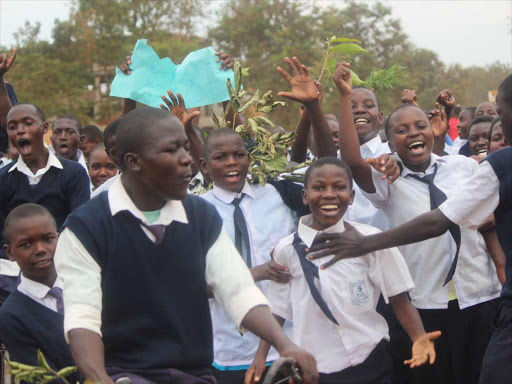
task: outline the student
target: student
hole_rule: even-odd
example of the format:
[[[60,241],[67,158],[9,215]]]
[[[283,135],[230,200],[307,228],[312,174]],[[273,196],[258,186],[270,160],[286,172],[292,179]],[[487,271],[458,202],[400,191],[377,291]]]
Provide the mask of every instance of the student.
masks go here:
[[[118,167],[111,159],[108,155],[103,144],[99,144],[90,152],[89,161],[89,174],[91,182],[95,189],[104,184],[108,180],[112,178],[118,174]]]
[[[208,174],[213,182],[213,189],[200,196],[215,207],[219,213],[227,233],[250,269],[252,276],[265,294],[268,287],[268,280],[273,279],[286,283],[290,277],[287,270],[272,261],[270,255],[277,242],[296,230],[298,219],[296,211],[304,212],[306,208],[300,197],[301,186],[296,185],[294,191],[296,196],[290,201],[296,201],[301,207],[290,207],[284,201],[277,183],[262,185],[250,184],[247,179],[250,163],[245,144],[237,132],[229,128],[214,130],[206,139],[200,164],[203,174]],[[219,301],[210,299],[214,341],[214,364],[217,380],[222,384],[241,383],[244,379],[246,371],[253,359],[258,345],[259,339],[253,334],[240,335],[237,327]],[[330,155],[336,154],[328,124],[321,109],[317,89],[306,68],[294,57],[292,62],[289,58],[284,59],[294,76],[291,76],[279,67],[280,74],[292,84],[292,92],[280,92],[279,94],[304,105],[313,122],[313,129],[322,143],[330,142]],[[279,356],[274,349],[268,356],[269,363]],[[301,79],[301,88],[293,85]],[[285,186],[290,182],[279,182]],[[326,144],[319,148],[329,148]]]
[[[410,292],[412,304],[418,308],[426,329],[441,329],[445,337],[439,342],[438,361],[433,370],[422,375],[425,382],[433,382],[436,378],[447,383],[478,383],[479,368],[492,331],[490,324],[495,311],[492,300],[499,296],[500,286],[496,275],[496,271],[481,234],[473,230],[454,228],[451,232],[432,240],[400,248],[417,286]],[[462,156],[450,156],[440,157],[432,154],[433,134],[427,117],[422,110],[409,104],[405,104],[395,109],[388,117],[385,125],[391,148],[396,151],[402,166],[401,176],[392,184],[387,183],[367,165],[361,157],[359,151],[353,150],[357,137],[350,111],[351,78],[348,67],[341,64],[336,69],[335,81],[341,95],[340,114],[340,131],[342,155],[350,167],[363,192],[373,204],[387,215],[392,226],[397,226],[408,220],[433,209],[448,197],[457,193],[459,185],[470,179],[478,166],[477,162]]]
[[[481,102],[477,107],[475,111],[475,115],[476,117],[483,116],[489,116],[493,118],[496,118],[498,114],[497,115],[496,107],[495,105],[489,102]]]
[[[489,133],[490,141],[489,147],[490,145],[490,153],[491,153],[503,148],[508,147],[508,143],[505,138],[502,128],[501,123],[501,118],[499,117],[494,119],[491,126]]]
[[[294,340],[301,346],[311,351],[317,360],[320,374],[319,383],[391,383],[391,360],[384,345],[389,338],[386,321],[375,310],[381,292],[386,300],[390,300],[398,318],[414,342],[412,359],[405,362],[413,367],[421,365],[429,361],[431,365],[435,359],[433,340],[440,336],[440,332],[426,334],[416,309],[412,306],[405,293],[414,286],[405,262],[396,248],[337,264],[336,270],[320,271],[317,263],[305,260],[305,248],[312,245],[317,234],[324,232],[343,232],[346,221],[342,218],[354,196],[350,171],[342,161],[335,158],[325,157],[314,162],[306,171],[303,195],[304,203],[308,205],[312,214],[301,218],[298,231],[281,240],[274,251],[275,261],[287,267],[293,277],[288,284],[271,282],[268,297],[274,314],[281,324],[287,319],[293,320]],[[247,375],[246,383],[258,382],[268,349],[268,344],[261,342],[254,362]],[[378,229],[362,224],[352,223],[356,228],[365,233],[376,233]]]
[[[215,383],[211,368],[213,356],[213,342],[207,292],[208,284],[217,299],[227,310],[240,331],[248,330],[270,341],[282,356],[296,357],[304,372],[306,383],[314,383],[317,373],[313,357],[292,344],[272,317],[265,298],[255,285],[247,268],[223,229],[222,221],[214,207],[201,198],[186,193],[191,176],[191,157],[188,152],[188,141],[182,123],[169,112],[152,108],[139,108],[122,117],[116,136],[116,143],[122,174],[109,190],[92,199],[69,217],[60,236],[55,257],[57,271],[64,283],[65,315],[64,328],[76,362],[83,375],[89,380],[110,384],[119,377],[130,377],[134,384],[156,382]]]
[[[469,127],[469,144],[472,155],[480,158],[485,158],[489,151],[489,133],[493,119],[493,118],[487,115],[483,115],[481,116],[477,116],[471,123]]]
[[[87,171],[86,159],[82,151],[78,149],[80,138],[80,133],[81,125],[78,119],[70,115],[62,115],[55,122],[52,131],[51,142],[53,151],[58,156],[73,161],[78,162]]]
[[[18,100],[14,91],[13,86],[4,80],[4,75],[8,72],[15,60],[16,56],[16,48],[14,48],[10,56],[6,54],[0,54],[0,151],[5,152],[8,150],[9,142],[6,130],[7,113],[12,106],[18,103]]]
[[[512,226],[512,207],[511,203],[512,189],[511,176],[512,148],[505,148],[492,154],[480,163],[472,178],[459,187],[459,192],[450,197],[437,209],[433,210],[388,231],[370,236],[362,236],[350,227],[343,234],[334,236],[322,236],[322,239],[330,242],[311,247],[310,253],[317,252],[311,258],[319,258],[335,253],[335,258],[322,266],[325,268],[346,257],[355,257],[379,249],[419,242],[442,234],[455,224],[463,227],[475,229],[488,220],[489,215],[494,212],[496,223],[496,231],[506,256],[506,281],[501,292],[501,304],[494,321],[496,332],[494,332],[485,354],[480,381],[483,384],[508,382],[512,374],[510,362],[512,357],[512,244],[510,233]],[[499,86],[497,98],[497,111],[501,119],[503,132],[507,141],[512,143],[512,75],[508,75]]]
[[[4,248],[10,259],[18,264],[21,270],[20,284],[0,308],[0,338],[6,344],[11,361],[32,365],[38,365],[38,349],[42,351],[51,367],[56,370],[75,365],[69,347],[64,339],[63,326],[64,322],[62,292],[62,282],[57,275],[53,261],[58,236],[56,222],[48,210],[37,204],[27,203],[17,207],[10,212],[5,221],[5,241]],[[79,378],[75,374],[73,382]]]
[[[88,125],[81,128],[80,131],[80,137],[79,148],[83,154],[86,160],[87,161],[92,150],[99,144],[103,141],[102,132],[97,126],[93,125]]]
[[[476,107],[467,107],[462,110],[459,115],[459,124],[457,125],[458,135],[459,136],[454,142],[453,147],[459,150],[459,154],[467,156],[470,151],[469,150],[468,137],[469,139],[469,126],[471,122],[475,116]],[[463,151],[462,148],[465,144],[466,146]]]

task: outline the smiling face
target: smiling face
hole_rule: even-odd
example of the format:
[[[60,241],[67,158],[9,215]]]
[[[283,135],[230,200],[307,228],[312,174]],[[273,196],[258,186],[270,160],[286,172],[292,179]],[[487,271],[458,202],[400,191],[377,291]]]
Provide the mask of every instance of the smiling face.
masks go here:
[[[303,202],[310,207],[313,218],[313,223],[312,228],[319,230],[323,230],[337,223],[344,215],[349,205],[353,204],[354,193],[351,187],[351,182],[347,173],[344,169],[336,165],[330,164],[325,164],[312,170],[307,183],[307,187],[303,191]]]
[[[396,152],[406,167],[417,172],[423,172],[429,165],[434,140],[432,131],[427,117],[423,111],[416,107],[410,106],[406,106],[393,113],[389,122],[390,126],[389,132],[390,134],[389,140],[390,148]]]
[[[471,151],[473,155],[486,155],[489,151],[489,138],[488,136],[491,124],[490,122],[484,122],[472,125],[469,132],[469,144]]]
[[[477,107],[475,114],[476,117],[481,116],[486,116],[484,115],[490,116],[494,118],[498,117],[497,116],[496,106],[493,104],[489,102],[481,102]]]
[[[230,134],[228,135],[221,135],[214,138],[207,144],[211,147],[207,159],[201,159],[201,168],[203,172],[208,174],[216,186],[232,192],[238,192],[242,189],[247,177],[250,162],[248,153],[240,136],[236,134]]]
[[[80,139],[79,128],[78,123],[74,120],[66,118],[61,118],[55,122],[52,132],[51,142],[56,154],[61,157],[75,161],[77,161],[77,152]]]
[[[471,111],[470,111],[466,109],[461,111],[458,117],[459,117],[459,122],[457,126],[458,134],[461,140],[462,139],[467,140],[469,135],[468,132],[469,126],[473,118]]]
[[[500,149],[507,147],[508,145],[502,130],[501,121],[495,124],[492,130],[492,134],[490,140],[490,145],[489,143],[490,151],[491,153]]]
[[[45,154],[45,149],[43,139],[44,134],[48,131],[48,123],[42,121],[34,106],[27,104],[21,104],[13,107],[9,112],[7,118],[7,132],[12,146],[19,152],[26,163],[30,162],[36,158]]]
[[[360,88],[354,88],[351,93],[351,103],[354,120],[355,125],[359,139],[361,145],[374,138],[377,134],[379,128],[383,123],[383,114],[379,111],[375,94],[368,89]]]
[[[107,180],[115,176],[118,169],[115,163],[112,161],[103,148],[99,148],[93,152],[90,156],[89,161],[89,175],[94,188],[97,188],[101,185]]]
[[[11,225],[4,248],[10,259],[17,262],[24,276],[32,280],[39,282],[44,283],[49,275],[55,274],[55,269],[53,259],[57,243],[58,236],[55,222],[49,217],[45,215],[38,215],[32,217],[19,219]]]

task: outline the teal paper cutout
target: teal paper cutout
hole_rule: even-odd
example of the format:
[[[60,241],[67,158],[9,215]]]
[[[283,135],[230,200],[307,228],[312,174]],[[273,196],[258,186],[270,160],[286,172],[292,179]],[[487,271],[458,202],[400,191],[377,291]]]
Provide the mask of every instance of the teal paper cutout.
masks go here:
[[[174,64],[170,58],[160,59],[151,46],[147,45],[147,39],[139,39],[136,44],[131,59],[131,75],[125,75],[120,69],[116,67],[116,75],[111,85],[110,96],[128,98],[150,106],[158,108],[163,103],[161,96],[166,95],[169,88],[175,95],[180,92],[188,109],[221,102],[228,100],[229,96],[226,84],[228,77],[234,85],[234,74],[232,70],[223,71],[212,47],[204,48],[190,53],[179,66]]]

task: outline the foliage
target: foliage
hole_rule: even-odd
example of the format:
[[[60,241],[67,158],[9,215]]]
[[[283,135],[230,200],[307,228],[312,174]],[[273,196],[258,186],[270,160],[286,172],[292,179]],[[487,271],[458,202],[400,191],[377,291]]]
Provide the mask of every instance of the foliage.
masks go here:
[[[47,362],[42,352],[38,350],[38,366],[32,366],[7,360],[10,370],[10,374],[14,375],[14,383],[18,384],[22,381],[35,384],[44,384],[49,383],[54,380],[59,379],[66,384],[70,384],[70,382],[65,378],[77,371],[77,367],[67,367],[57,371],[51,368]]]

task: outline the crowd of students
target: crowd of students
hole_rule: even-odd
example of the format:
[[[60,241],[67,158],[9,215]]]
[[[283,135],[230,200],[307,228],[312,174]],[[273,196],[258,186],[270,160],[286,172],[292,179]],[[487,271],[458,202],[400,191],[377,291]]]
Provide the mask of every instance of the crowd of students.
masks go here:
[[[301,113],[289,155],[290,165],[314,160],[303,170],[303,184],[280,178],[262,185],[250,181],[248,143],[234,130],[220,127],[207,133],[192,122],[200,113],[186,109],[186,100],[170,91],[162,97],[162,108],[137,107],[132,100],[124,100],[123,114],[102,131],[69,115],[59,116],[51,127],[51,146],[43,138],[50,126],[39,106],[19,101],[4,76],[14,64],[14,56],[0,55],[0,122],[8,137],[0,171],[1,242],[0,271],[0,341],[6,345],[11,360],[36,366],[38,348],[55,370],[76,364],[80,370],[71,379],[109,384],[127,378],[134,384],[161,383],[260,383],[278,356],[295,358],[305,383],[512,383],[512,245],[510,234],[512,226],[512,151],[507,144],[512,138],[512,75],[503,80],[497,96],[498,107],[488,102],[460,110],[450,89],[440,91],[433,110],[422,110],[414,90],[405,90],[395,109],[385,117],[374,90],[352,86],[349,63],[338,63],[333,79],[338,91],[339,111],[323,111],[321,86],[297,58],[285,58],[286,69],[276,67],[291,89],[277,94],[301,105]],[[228,55],[218,52],[221,67],[230,71],[234,63]],[[451,125],[458,128],[454,142],[446,138]],[[129,76],[130,56],[120,67]]]

